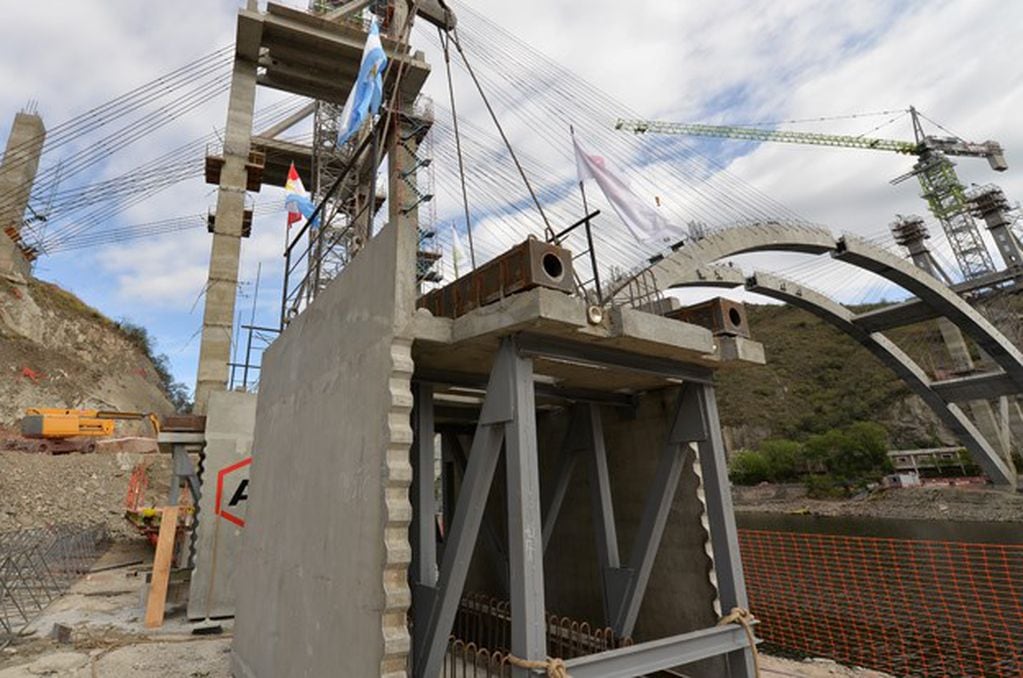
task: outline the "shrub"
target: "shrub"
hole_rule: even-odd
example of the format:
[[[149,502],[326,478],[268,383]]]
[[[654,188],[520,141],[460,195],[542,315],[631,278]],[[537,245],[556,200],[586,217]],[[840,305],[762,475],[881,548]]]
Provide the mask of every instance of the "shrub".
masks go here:
[[[193,405],[188,387],[184,384],[174,380],[170,370],[170,359],[165,353],[155,353],[155,341],[145,327],[122,318],[114,324],[122,335],[150,360],[157,375],[160,387],[178,412],[186,413],[191,411]]]
[[[848,496],[849,492],[847,487],[835,477],[829,474],[812,474],[806,476],[804,481],[807,489],[808,496],[812,498],[823,499],[827,499],[842,498]]]
[[[730,462],[729,475],[732,481],[739,485],[754,485],[769,480],[770,472],[770,464],[765,456],[761,452],[750,450],[742,450],[735,454]]]
[[[770,439],[762,442],[757,450],[764,457],[768,471],[768,479],[772,482],[787,482],[797,480],[806,472],[803,456],[803,446],[796,441],[785,439]]]

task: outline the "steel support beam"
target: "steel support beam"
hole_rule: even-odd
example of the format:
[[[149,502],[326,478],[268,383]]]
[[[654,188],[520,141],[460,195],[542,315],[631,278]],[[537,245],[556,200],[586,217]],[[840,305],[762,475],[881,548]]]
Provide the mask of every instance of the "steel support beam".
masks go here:
[[[410,576],[416,627],[426,625],[437,581],[437,555],[436,551],[434,474],[435,462],[434,440],[435,436],[432,387],[428,384],[413,384],[414,399],[413,414],[412,477],[411,490],[413,511],[410,537],[412,552]]]
[[[505,338],[502,352],[511,352],[509,376],[514,388],[514,418],[506,427],[505,448],[506,452],[509,562],[511,593],[511,651],[517,657],[531,661],[543,660],[546,656],[546,619],[544,597],[543,555],[537,436],[532,361],[516,354],[513,340]],[[521,668],[512,668],[512,677],[527,678],[531,671]]]
[[[602,419],[599,406],[590,403],[587,407],[588,454],[592,512],[597,554],[597,561],[601,577],[605,623],[611,624],[615,613],[614,606],[623,593],[620,587],[622,582],[618,540],[615,521]]]
[[[697,445],[702,478],[702,483],[718,593],[723,615],[737,607],[747,610],[749,606],[739,546],[737,529],[733,510],[725,449],[722,438],[714,385],[694,386],[707,435]],[[755,673],[755,662],[750,649],[747,645],[742,649],[728,653],[725,657],[728,667],[728,677],[754,678]]]
[[[442,451],[441,479],[443,524],[445,539],[452,522],[456,498],[455,469],[456,464],[452,447],[454,434],[448,433],[441,433]]]
[[[712,379],[712,370],[667,358],[643,355],[624,350],[591,344],[585,344],[564,339],[526,333],[518,336],[516,340],[522,355],[549,358],[574,363],[612,368],[701,383],[710,383]]]
[[[454,622],[495,472],[506,433],[507,425],[515,420],[519,396],[515,378],[522,376],[522,368],[514,363],[519,358],[512,343],[506,340],[498,353],[491,375],[448,535],[435,591],[426,624],[413,629],[414,678],[434,678],[440,674],[449,634]],[[520,430],[516,443],[520,447],[526,443]]]
[[[635,408],[636,403],[635,398],[630,395],[576,388],[563,388],[540,382],[534,384],[536,395],[573,402],[590,402],[606,404],[619,407]],[[413,377],[413,381],[421,381],[436,385],[453,386],[475,389],[484,389],[487,382],[487,376],[461,372],[417,369]]]
[[[576,405],[569,411],[569,419],[557,464],[556,480],[544,501],[542,542],[544,551],[546,551],[555,526],[566,494],[579,457],[578,452],[579,431],[582,423],[582,405]]]
[[[719,655],[734,653],[749,647],[749,641],[743,629],[739,626],[732,624],[713,627],[654,641],[568,660],[566,665],[571,678],[630,678],[688,664]]]
[[[507,549],[501,536],[501,531],[495,521],[492,512],[487,511],[487,507],[485,503],[481,510],[484,514],[482,527],[494,566],[497,571],[503,591],[506,597],[510,590]],[[454,459],[464,478],[467,467],[467,460],[462,442],[459,436],[453,435],[451,439],[451,447]]]

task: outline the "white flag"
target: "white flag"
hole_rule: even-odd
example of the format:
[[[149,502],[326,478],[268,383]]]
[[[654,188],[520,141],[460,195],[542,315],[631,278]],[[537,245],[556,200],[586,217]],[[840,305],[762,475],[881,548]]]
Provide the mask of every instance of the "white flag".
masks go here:
[[[615,211],[637,241],[643,243],[652,240],[659,242],[674,242],[680,239],[682,230],[670,223],[654,206],[647,204],[633,192],[625,178],[612,171],[604,157],[584,153],[575,137],[573,136],[578,175],[580,184],[591,177],[596,182]]]
[[[460,276],[459,271],[459,263],[464,257],[464,252],[462,249],[459,237],[455,227],[452,223],[451,227],[452,243],[452,261],[454,269],[454,275],[456,279]]]

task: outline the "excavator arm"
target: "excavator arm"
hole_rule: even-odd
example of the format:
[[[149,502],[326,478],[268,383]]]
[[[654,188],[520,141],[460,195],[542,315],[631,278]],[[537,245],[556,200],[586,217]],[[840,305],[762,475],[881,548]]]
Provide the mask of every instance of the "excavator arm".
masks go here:
[[[116,420],[148,420],[152,426],[155,434],[159,434],[159,421],[155,413],[110,411],[86,409],[27,408],[21,423],[22,433],[27,438],[60,439],[79,436],[94,437],[110,436],[114,433]]]

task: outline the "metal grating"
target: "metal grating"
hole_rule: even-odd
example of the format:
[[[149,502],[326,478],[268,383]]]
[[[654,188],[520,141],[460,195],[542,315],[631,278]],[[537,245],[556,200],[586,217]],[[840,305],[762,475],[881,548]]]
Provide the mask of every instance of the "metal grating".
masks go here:
[[[0,647],[6,646],[23,631],[50,602],[63,595],[80,576],[88,571],[92,563],[103,552],[108,539],[105,528],[97,526],[60,525],[12,532],[0,533]]]
[[[470,594],[462,599],[444,660],[441,678],[501,678],[511,675],[512,668],[508,662],[511,634],[510,602],[478,594]],[[618,637],[611,628],[602,628],[554,614],[547,614],[547,653],[551,658],[568,659],[633,645],[630,637]]]

